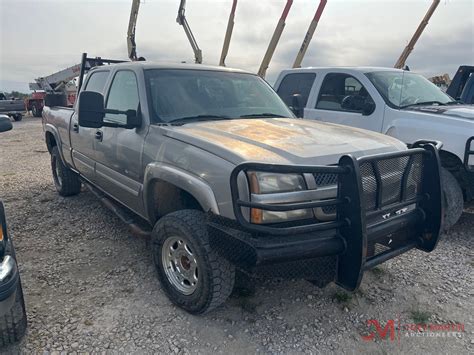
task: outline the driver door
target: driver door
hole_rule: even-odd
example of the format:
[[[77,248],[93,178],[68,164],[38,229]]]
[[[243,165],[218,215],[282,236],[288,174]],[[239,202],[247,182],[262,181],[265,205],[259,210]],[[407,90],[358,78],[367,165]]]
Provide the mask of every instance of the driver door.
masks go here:
[[[374,131],[380,132],[382,128],[384,113],[384,103],[375,101],[373,98],[379,98],[378,95],[371,94],[368,89],[371,86],[363,84],[363,78],[359,79],[346,73],[328,73],[325,76],[317,96],[317,100],[314,108],[305,108],[305,118],[312,119],[366,129]],[[375,109],[369,114],[365,113],[360,109],[346,106],[348,101],[357,102],[366,102],[375,104]]]

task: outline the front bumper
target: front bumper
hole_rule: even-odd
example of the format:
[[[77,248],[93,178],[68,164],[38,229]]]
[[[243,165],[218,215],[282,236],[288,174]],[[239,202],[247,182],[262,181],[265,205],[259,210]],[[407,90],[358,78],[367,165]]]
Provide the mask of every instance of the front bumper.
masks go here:
[[[8,234],[4,209],[3,203],[0,200],[0,226],[2,229],[2,235],[5,243],[5,247],[2,251],[3,256],[0,257],[0,316],[9,312],[14,302],[18,285],[20,281],[20,277],[15,256],[13,244]]]
[[[356,289],[360,284],[364,271],[416,247],[429,253],[437,245],[442,217],[442,200],[439,174],[440,164],[437,150],[432,144],[420,143],[407,151],[377,155],[356,159],[350,156],[343,156],[337,166],[288,166],[248,163],[237,166],[231,176],[231,186],[236,222],[210,214],[208,221],[208,229],[211,246],[237,266],[251,272],[261,269],[277,271],[277,276],[285,276],[306,278],[323,277],[322,285],[332,280],[350,290]],[[241,200],[237,183],[238,175],[247,171],[268,171],[285,173],[338,174],[337,197],[323,200],[273,205]],[[278,211],[283,211],[306,208],[317,208],[335,205],[337,217],[332,221],[317,221],[311,220],[297,224],[257,225],[249,222],[248,213],[249,208]],[[406,164],[400,174],[398,195],[390,190],[380,170],[388,165],[396,163],[400,159]],[[415,191],[408,191],[409,182],[416,175],[418,180]],[[420,174],[415,175],[417,168]]]

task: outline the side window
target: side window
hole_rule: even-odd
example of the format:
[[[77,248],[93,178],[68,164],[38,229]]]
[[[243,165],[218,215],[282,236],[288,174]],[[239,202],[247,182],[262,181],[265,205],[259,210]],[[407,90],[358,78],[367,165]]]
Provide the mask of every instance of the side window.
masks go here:
[[[108,71],[96,71],[98,72],[93,72],[90,77],[84,90],[97,92],[99,93],[103,93],[105,86],[109,73]]]
[[[135,74],[131,71],[120,71],[116,73],[110,88],[107,100],[106,107],[108,109],[123,110],[121,111],[132,110],[137,110],[139,105],[139,99],[137,81]],[[122,114],[112,114],[106,113],[104,120],[105,121],[122,124],[126,124],[126,115]]]
[[[291,74],[288,74],[283,78],[277,91],[278,95],[280,96],[287,106],[292,106],[292,96],[295,94],[301,94],[301,102],[304,108],[305,107],[313,84],[316,77],[316,73],[295,73]]]
[[[362,112],[364,104],[369,103],[373,104],[374,102],[365,88],[357,79],[350,75],[342,73],[331,73],[326,75],[320,90],[316,107],[318,109],[354,112]]]

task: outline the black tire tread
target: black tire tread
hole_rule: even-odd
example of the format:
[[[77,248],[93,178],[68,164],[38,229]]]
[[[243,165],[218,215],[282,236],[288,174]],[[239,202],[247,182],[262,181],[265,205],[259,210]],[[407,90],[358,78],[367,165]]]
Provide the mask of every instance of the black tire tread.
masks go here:
[[[440,173],[442,186],[444,193],[444,223],[442,227],[445,232],[451,228],[459,219],[461,216],[463,211],[464,201],[462,189],[453,174],[446,169],[442,167]]]
[[[51,155],[52,162],[51,162],[53,177],[54,181],[55,172],[54,170],[53,159],[56,159],[56,162],[60,164],[60,170],[62,181],[61,185],[55,181],[55,185],[57,190],[60,195],[65,197],[69,196],[76,195],[81,192],[81,182],[78,175],[67,167],[62,161],[59,151],[58,147],[54,146],[52,150]]]
[[[152,235],[153,239],[164,237],[163,232],[166,234],[166,228],[170,225],[177,225],[183,227],[193,234],[199,241],[205,252],[210,268],[212,289],[206,300],[205,305],[197,310],[191,310],[184,307],[171,297],[170,300],[179,306],[185,308],[188,312],[196,314],[201,314],[209,312],[224,303],[232,293],[234,285],[235,275],[235,269],[234,265],[214,251],[209,244],[205,219],[203,212],[196,210],[180,210],[169,214],[160,219],[155,225]]]
[[[18,341],[23,337],[26,332],[27,324],[27,318],[23,294],[22,289],[21,282],[20,280],[16,293],[15,302],[9,312],[8,312],[0,318],[0,347],[2,347],[14,343]]]

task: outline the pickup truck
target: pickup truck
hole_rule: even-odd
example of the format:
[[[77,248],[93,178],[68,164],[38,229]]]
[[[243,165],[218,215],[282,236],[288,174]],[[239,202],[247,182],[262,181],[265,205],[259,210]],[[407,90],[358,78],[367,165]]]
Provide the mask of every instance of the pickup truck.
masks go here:
[[[255,74],[227,68],[185,64],[163,65],[144,62],[129,62],[92,68],[82,84],[75,108],[44,107],[43,122],[46,144],[51,156],[52,175],[57,190],[62,197],[78,194],[84,184],[125,221],[145,233],[151,229],[152,256],[163,288],[170,300],[188,312],[197,314],[209,311],[224,302],[232,292],[237,273],[249,279],[259,275],[307,279],[321,287],[333,281],[350,291],[358,288],[365,270],[414,248],[429,252],[435,248],[439,236],[442,213],[438,150],[432,143],[418,142],[410,149],[394,138],[363,130],[295,118],[293,114],[268,84]]]
[[[436,86],[420,75],[406,71],[390,68],[366,67],[335,67],[313,68],[283,70],[278,77],[274,87],[287,105],[291,106],[298,116],[307,119],[335,123],[380,132],[398,139],[410,146],[421,137],[426,139],[443,143],[440,157],[443,168],[441,174],[444,193],[445,212],[443,229],[446,230],[456,223],[462,213],[464,203],[474,200],[474,106],[462,104],[444,93]]]
[[[5,114],[11,117],[16,121],[21,121],[23,117],[23,113],[25,113],[25,105],[23,100],[17,99],[8,99],[4,93],[0,92],[0,113]]]
[[[3,202],[0,199],[0,349],[20,340],[24,336],[27,326],[27,318],[23,293],[17,261],[16,255],[11,236],[8,232],[7,223]],[[0,114],[0,133],[7,131],[12,129],[12,124],[9,118]]]

